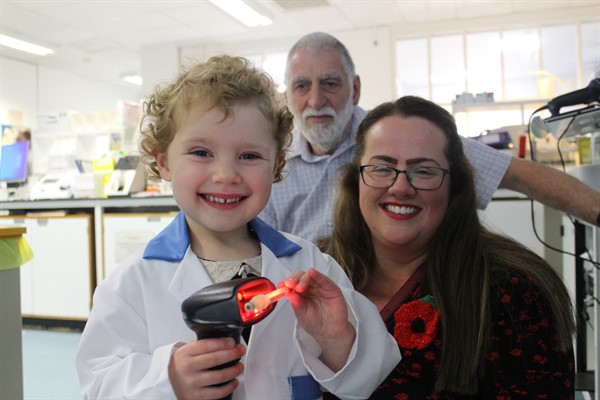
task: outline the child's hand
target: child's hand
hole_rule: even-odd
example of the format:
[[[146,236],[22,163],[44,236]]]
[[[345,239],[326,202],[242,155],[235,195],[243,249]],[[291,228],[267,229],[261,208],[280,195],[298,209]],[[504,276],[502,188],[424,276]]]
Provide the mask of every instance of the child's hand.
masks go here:
[[[338,285],[326,276],[311,267],[308,271],[298,271],[277,286],[284,286],[292,289],[287,297],[293,307],[299,325],[318,341],[323,351],[321,358],[323,362],[336,372],[344,366],[355,339],[356,333],[354,328],[348,320],[348,311],[346,302]]]
[[[221,399],[230,394],[236,389],[239,383],[236,378],[243,370],[243,364],[239,362],[230,367],[219,369],[210,369],[240,358],[245,354],[246,346],[242,344],[236,344],[232,338],[220,338],[218,339],[203,339],[180,345],[173,353],[170,360],[168,369],[170,381],[178,400],[195,399]]]

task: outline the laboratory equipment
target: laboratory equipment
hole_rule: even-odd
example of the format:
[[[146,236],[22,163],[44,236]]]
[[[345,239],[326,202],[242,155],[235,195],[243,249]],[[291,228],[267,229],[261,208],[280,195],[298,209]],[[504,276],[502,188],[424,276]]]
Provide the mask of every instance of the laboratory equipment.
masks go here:
[[[117,196],[127,196],[133,193],[141,192],[145,190],[145,173],[144,164],[139,162],[140,156],[124,156],[119,159],[105,189],[106,195],[110,197]]]
[[[597,394],[600,393],[600,358],[597,350],[600,346],[600,305],[597,300],[600,296],[600,268],[598,268],[600,244],[598,227],[593,227],[569,217],[574,227],[574,234],[572,238],[564,238],[562,242],[572,241],[567,247],[570,251],[575,250],[574,268],[563,267],[563,277],[570,288],[577,315],[584,322],[589,315],[589,324],[582,324],[583,328],[578,331],[576,345],[576,389],[589,391]],[[600,78],[594,78],[587,87],[557,97],[549,102],[546,107],[552,115],[543,120],[543,124],[537,124],[550,132],[558,139],[588,135],[595,137],[600,131]],[[583,165],[567,171],[573,176],[595,189],[600,191],[600,165]],[[586,303],[587,299],[592,299],[592,311],[588,312]],[[561,113],[563,107],[570,107]],[[589,329],[590,324],[593,328]]]
[[[548,102],[546,107],[551,113],[550,117],[544,119],[545,126],[556,138],[564,138],[583,135],[592,134],[600,131],[600,78],[594,78],[586,88],[580,89],[557,97]],[[562,107],[571,107],[571,109],[561,113]],[[588,107],[581,107],[573,110],[571,106],[578,106],[585,105]]]
[[[498,130],[485,130],[478,136],[472,138],[481,143],[489,146],[496,149],[511,149],[514,147],[512,139],[510,135],[509,131],[500,129]]]

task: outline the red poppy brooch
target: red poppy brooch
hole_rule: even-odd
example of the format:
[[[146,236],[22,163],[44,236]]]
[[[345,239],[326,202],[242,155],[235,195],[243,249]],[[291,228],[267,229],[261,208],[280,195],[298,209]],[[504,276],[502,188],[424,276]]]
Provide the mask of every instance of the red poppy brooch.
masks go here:
[[[435,300],[431,294],[420,299],[412,301],[402,305],[395,313],[395,319],[394,336],[401,348],[409,349],[422,349],[426,347],[433,341],[437,334],[439,327],[439,310],[437,309]]]

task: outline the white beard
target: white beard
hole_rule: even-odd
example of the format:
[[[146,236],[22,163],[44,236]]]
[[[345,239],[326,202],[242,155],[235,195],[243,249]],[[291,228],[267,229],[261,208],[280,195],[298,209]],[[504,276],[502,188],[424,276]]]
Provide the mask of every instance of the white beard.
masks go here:
[[[319,110],[308,108],[304,110],[301,116],[294,113],[294,123],[296,127],[313,147],[317,148],[322,152],[327,154],[332,153],[342,140],[345,133],[345,129],[351,121],[354,106],[351,95],[339,116],[332,107],[327,106]],[[320,124],[310,125],[306,123],[306,118],[313,116],[324,116],[324,115],[333,117],[333,121],[326,124]]]

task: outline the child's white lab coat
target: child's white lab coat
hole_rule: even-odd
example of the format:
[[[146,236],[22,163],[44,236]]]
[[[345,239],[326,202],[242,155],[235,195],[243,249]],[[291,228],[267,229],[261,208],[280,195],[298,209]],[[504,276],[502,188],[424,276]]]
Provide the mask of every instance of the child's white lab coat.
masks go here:
[[[140,253],[131,257],[96,288],[92,312],[83,333],[76,358],[82,393],[88,399],[108,398],[139,399],[175,398],[168,376],[168,363],[175,343],[195,340],[196,336],[187,326],[182,318],[181,304],[191,294],[212,283],[196,255],[189,249],[189,237],[184,215],[180,213],[175,220],[148,244],[142,258]],[[261,240],[263,275],[276,284],[298,270],[313,267],[331,278],[341,287],[349,308],[349,319],[356,329],[356,340],[345,367],[335,374],[319,360],[320,349],[314,340],[297,326],[293,310],[288,301],[279,301],[274,310],[267,318],[252,327],[246,355],[242,360],[246,367],[239,379],[241,384],[234,393],[234,399],[283,399],[302,396],[302,391],[320,386],[342,398],[366,398],[400,361],[397,343],[387,332],[376,308],[369,300],[353,290],[350,282],[343,271],[333,259],[321,253],[312,243],[290,235],[280,233],[256,218],[249,224]],[[305,383],[289,385],[288,377],[299,377]]]

